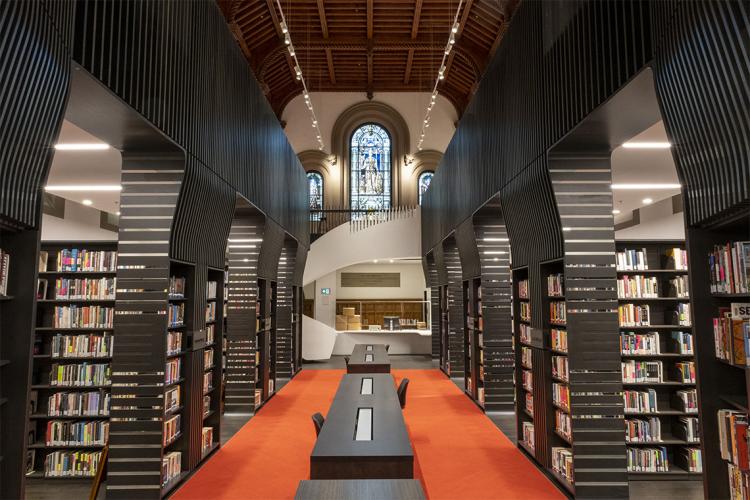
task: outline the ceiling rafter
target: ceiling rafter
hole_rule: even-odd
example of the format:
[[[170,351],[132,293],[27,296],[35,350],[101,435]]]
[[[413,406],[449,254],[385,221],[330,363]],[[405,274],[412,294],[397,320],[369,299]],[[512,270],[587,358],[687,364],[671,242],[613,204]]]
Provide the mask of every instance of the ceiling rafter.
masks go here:
[[[433,77],[443,55],[445,30],[455,14],[455,3],[444,0],[392,0],[376,2],[371,0],[295,0],[283,11],[292,30],[294,46],[311,92],[322,91],[356,91],[370,94],[386,91],[423,92],[431,90]],[[247,59],[275,112],[280,116],[283,108],[302,88],[296,78],[294,63],[283,41],[280,24],[280,14],[274,0],[216,0],[240,49]],[[493,53],[501,41],[520,0],[465,0],[459,16],[460,26],[455,46],[446,60],[447,70],[445,80],[440,83],[439,90],[456,108],[460,116]]]

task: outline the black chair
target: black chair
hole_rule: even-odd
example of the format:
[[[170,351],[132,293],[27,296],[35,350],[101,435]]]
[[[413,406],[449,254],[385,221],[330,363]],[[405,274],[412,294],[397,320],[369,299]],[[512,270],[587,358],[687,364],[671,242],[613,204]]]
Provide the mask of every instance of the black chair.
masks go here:
[[[311,418],[312,418],[315,428],[316,434],[316,436],[319,436],[321,430],[324,424],[325,420],[324,416],[320,413],[319,412],[314,414],[313,414]]]
[[[388,352],[390,347],[390,345],[389,344],[385,344],[385,348],[386,352]]]
[[[350,357],[346,356],[344,356],[344,359],[346,367],[348,367],[350,359]]]
[[[406,402],[406,397],[407,389],[409,382],[409,378],[404,378],[400,383],[397,392],[401,408],[405,408]]]

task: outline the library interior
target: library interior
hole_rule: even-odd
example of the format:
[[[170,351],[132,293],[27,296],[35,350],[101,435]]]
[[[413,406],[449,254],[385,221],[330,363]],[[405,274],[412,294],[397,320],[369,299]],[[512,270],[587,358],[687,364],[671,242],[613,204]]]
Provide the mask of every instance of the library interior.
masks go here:
[[[734,0],[6,0],[0,8],[0,498],[26,500],[293,499],[300,500],[750,499],[750,2]]]

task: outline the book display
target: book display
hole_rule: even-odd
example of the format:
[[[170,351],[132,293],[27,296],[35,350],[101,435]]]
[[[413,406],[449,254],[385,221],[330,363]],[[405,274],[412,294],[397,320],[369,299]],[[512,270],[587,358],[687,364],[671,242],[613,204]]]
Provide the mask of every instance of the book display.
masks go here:
[[[539,376],[539,370],[545,368],[539,365],[539,344],[532,333],[530,297],[528,268],[524,267],[512,270],[513,296],[513,324],[515,333],[516,371],[516,412],[519,446],[533,457],[543,453],[542,447],[537,444],[540,442],[539,425],[537,421],[539,402],[536,389],[544,378]]]
[[[451,314],[448,305],[448,285],[439,285],[440,316],[439,321],[440,326],[439,330],[441,339],[440,344],[440,369],[449,377],[451,373],[450,352],[449,336],[450,338],[450,320]]]
[[[34,478],[93,478],[100,459],[101,451],[108,442],[111,399],[112,370],[111,365],[114,343],[114,314],[117,264],[117,242],[42,242],[38,260],[38,279],[36,285],[36,327],[34,331],[32,381],[27,442],[27,476]]]
[[[464,368],[465,392],[479,407],[484,408],[485,394],[484,377],[485,373],[484,366],[484,345],[482,305],[482,295],[481,278],[468,279],[463,282],[464,316],[465,320],[464,333]]]
[[[275,394],[276,382],[276,340],[277,300],[277,283],[269,280],[258,279],[258,296],[256,304],[256,310],[257,334],[255,356],[255,407],[256,411]]]
[[[695,353],[688,276],[688,257],[683,241],[616,241],[618,312],[624,393],[628,471],[630,480],[647,480],[656,477],[701,480],[700,439],[696,385]]]
[[[464,347],[464,308],[462,267],[457,243],[454,236],[443,241],[445,263],[447,274],[447,304],[449,313],[448,318],[448,350],[449,368],[448,373],[453,377],[463,377],[465,368]]]
[[[223,269],[208,268],[207,272],[206,295],[206,333],[203,348],[202,367],[203,371],[202,400],[202,423],[201,428],[202,436],[201,457],[205,457],[219,446],[222,401],[221,400],[223,380],[223,352],[222,347],[224,338],[225,318],[224,284],[225,274]],[[206,377],[210,377],[210,382],[207,387],[205,381]]]

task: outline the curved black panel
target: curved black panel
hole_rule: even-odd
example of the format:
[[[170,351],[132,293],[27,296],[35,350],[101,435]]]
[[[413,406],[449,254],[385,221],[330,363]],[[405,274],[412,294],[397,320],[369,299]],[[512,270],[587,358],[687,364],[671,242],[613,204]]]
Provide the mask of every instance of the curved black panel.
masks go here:
[[[480,258],[472,219],[470,218],[459,225],[456,229],[455,234],[462,270],[462,278],[465,280],[481,276]]]
[[[284,244],[285,236],[284,228],[267,218],[258,263],[258,277],[273,281],[277,280],[279,261]]]

